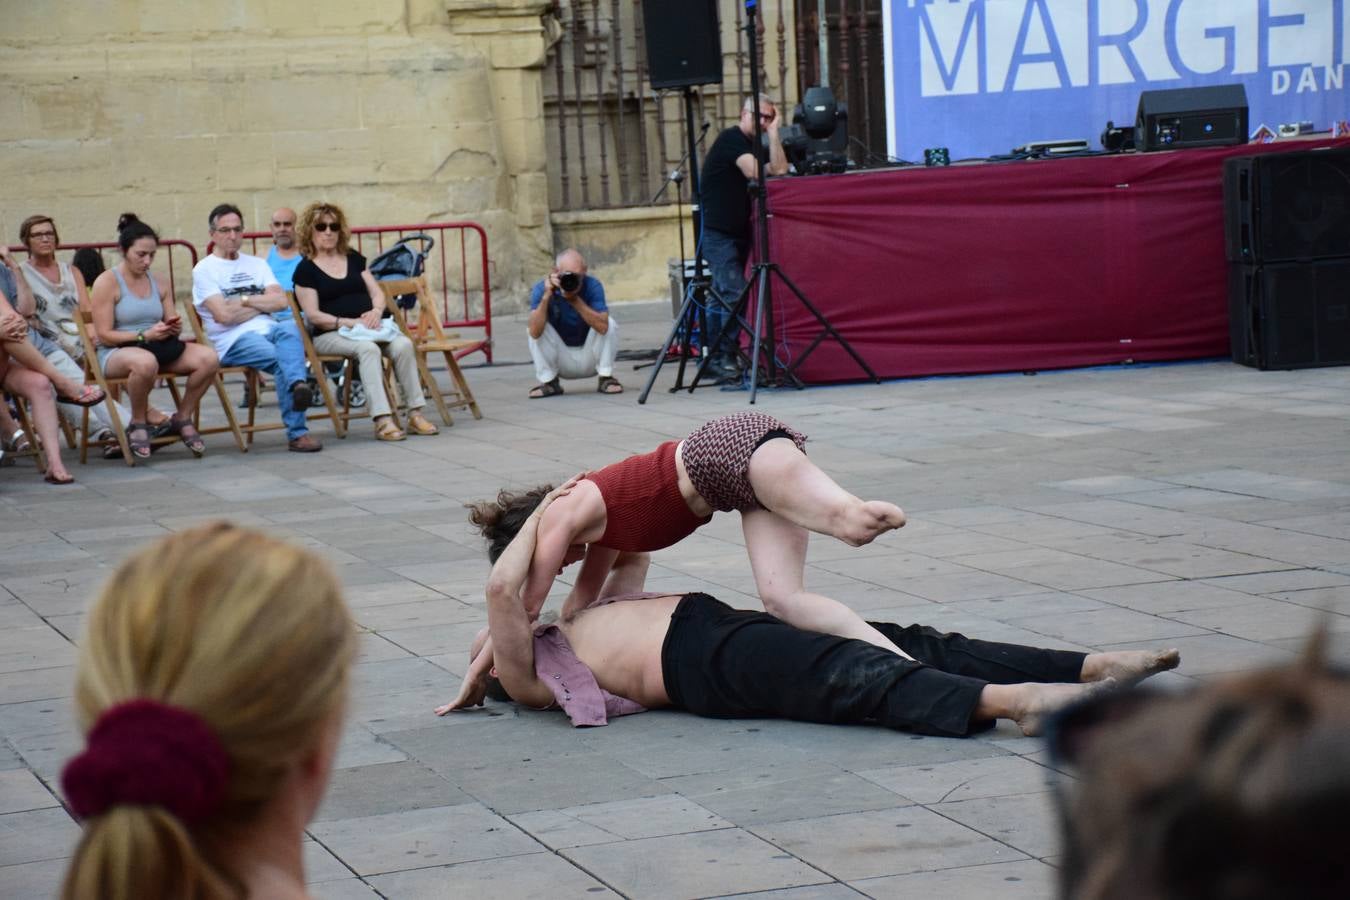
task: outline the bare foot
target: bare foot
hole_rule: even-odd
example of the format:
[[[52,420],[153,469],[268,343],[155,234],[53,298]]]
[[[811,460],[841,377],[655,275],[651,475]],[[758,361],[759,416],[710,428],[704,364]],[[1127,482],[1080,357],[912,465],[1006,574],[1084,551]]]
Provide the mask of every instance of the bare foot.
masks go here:
[[[1160,651],[1118,651],[1089,654],[1084,661],[1080,676],[1081,682],[1096,682],[1108,678],[1114,678],[1123,683],[1135,683],[1160,672],[1176,668],[1180,662],[1179,650],[1172,648]]]
[[[1037,736],[1042,733],[1045,717],[1072,702],[1086,696],[1115,686],[1115,679],[1107,678],[1092,684],[1050,684],[1028,683],[1017,685],[1019,695],[1008,717],[1014,720],[1025,736]]]
[[[44,475],[44,479],[47,483],[57,485],[66,485],[74,483],[75,479],[65,468],[59,465],[51,465],[47,469]]]
[[[869,543],[885,532],[903,527],[906,522],[906,518],[902,510],[894,504],[883,501],[863,501],[860,506],[851,514],[851,518],[839,534],[840,539],[852,546],[862,546]]]

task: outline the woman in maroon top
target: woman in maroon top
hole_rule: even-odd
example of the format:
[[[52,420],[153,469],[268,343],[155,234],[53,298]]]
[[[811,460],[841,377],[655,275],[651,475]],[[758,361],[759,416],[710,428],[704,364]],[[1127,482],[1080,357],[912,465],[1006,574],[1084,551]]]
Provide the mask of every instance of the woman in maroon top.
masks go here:
[[[383,321],[392,314],[387,310],[385,296],[368,270],[364,256],[349,246],[350,232],[343,211],[332,203],[311,203],[302,213],[297,224],[297,239],[303,258],[297,265],[293,276],[295,296],[310,327],[315,330],[313,341],[317,352],[355,358],[365,385],[377,440],[403,441],[407,434],[396,426],[391,416],[391,401],[384,389],[382,355],[391,358],[398,387],[408,409],[407,430],[415,435],[436,435],[439,429],[423,415],[424,398],[413,345],[407,336]],[[372,339],[356,337],[354,333],[374,338],[377,331],[385,331],[387,335]]]
[[[766,414],[745,412],[711,420],[680,442],[668,441],[650,453],[634,456],[587,475],[545,510],[523,596],[529,614],[537,617],[556,575],[570,563],[585,561],[561,612],[564,617],[596,600],[621,554],[656,550],[679,541],[711,518],[713,510],[740,510],[748,556],[761,600],[768,612],[802,629],[861,639],[896,653],[899,649],[844,604],[806,589],[803,581],[808,531],[830,535],[856,547],[906,523],[902,509],[888,502],[862,500],[846,492],[804,454],[805,436]],[[542,487],[519,495],[502,492],[496,500],[476,504],[470,518],[490,541],[489,556],[495,561],[550,488]]]

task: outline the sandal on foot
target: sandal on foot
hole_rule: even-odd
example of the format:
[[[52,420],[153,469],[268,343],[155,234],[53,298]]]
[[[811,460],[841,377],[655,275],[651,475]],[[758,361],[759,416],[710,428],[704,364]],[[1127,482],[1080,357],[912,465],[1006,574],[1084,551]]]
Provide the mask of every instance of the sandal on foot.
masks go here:
[[[528,398],[533,399],[545,398],[563,394],[564,390],[559,382],[559,380],[556,376],[554,379],[548,382],[538,384],[529,391]]]
[[[406,434],[394,424],[392,418],[386,418],[383,422],[377,425],[375,436],[378,440],[385,441],[401,441],[406,439]]]
[[[407,426],[405,430],[408,434],[415,435],[426,436],[435,435],[439,433],[438,427],[427,419],[421,412],[413,412],[408,415],[407,422]]]
[[[133,456],[137,459],[145,460],[150,458],[152,446],[150,426],[145,422],[133,422],[128,424],[126,431],[127,442]]]
[[[9,438],[3,441],[3,449],[10,452],[21,453],[31,450],[31,443],[28,437],[22,429],[17,429]]]
[[[76,397],[65,396],[58,393],[57,398],[59,402],[68,403],[83,407],[92,407],[105,400],[105,392],[95,384],[85,384],[80,394]]]
[[[604,394],[619,394],[623,392],[623,387],[619,381],[612,376],[598,376],[597,392]]]
[[[44,479],[47,483],[57,485],[66,485],[75,483],[75,477],[68,473],[63,477],[57,477],[48,470],[44,475]]]
[[[175,416],[170,419],[168,433],[177,434],[182,442],[196,458],[205,454],[206,446],[199,432],[189,419],[179,419]]]

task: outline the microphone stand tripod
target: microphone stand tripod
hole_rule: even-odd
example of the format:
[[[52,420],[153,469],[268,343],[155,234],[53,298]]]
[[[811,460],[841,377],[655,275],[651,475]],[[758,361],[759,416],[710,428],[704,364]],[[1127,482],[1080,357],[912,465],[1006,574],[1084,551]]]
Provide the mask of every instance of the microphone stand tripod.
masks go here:
[[[671,184],[676,184],[677,225],[679,232],[680,254],[680,282],[684,285],[684,271],[685,247],[683,223],[682,186],[684,179],[682,168],[688,157],[688,150],[685,155],[663,181],[662,186],[647,205],[655,205]],[[676,355],[680,355],[680,367],[677,384],[681,382],[685,360],[688,354],[691,335],[685,335],[681,329],[678,354],[668,340],[652,362],[644,362],[633,366],[635,372],[661,363],[665,359]],[[639,403],[645,402],[645,391],[639,399]],[[680,322],[682,315],[677,313],[675,321]],[[686,289],[685,298],[690,293]],[[684,308],[682,304],[681,314]]]
[[[675,383],[669,390],[673,392],[684,388],[683,378],[691,353],[692,334],[704,300],[709,297],[730,309],[711,287],[710,278],[704,274],[705,266],[700,244],[696,240],[694,276],[685,287],[683,303],[669,334],[659,351],[646,385],[638,398],[638,404],[644,404],[665,361],[672,356],[678,356],[679,364]],[[696,149],[709,127],[706,122],[695,139],[693,90],[685,85],[683,91],[687,148],[680,163],[650,202],[655,203],[673,181],[677,186],[677,214],[680,230],[680,280],[684,282],[684,239],[680,185],[683,179],[680,169],[687,160],[689,166],[692,197],[691,206],[691,220],[695,234],[701,236],[702,213],[699,204],[701,186]],[[710,346],[706,340],[706,320],[697,322],[706,352]]]
[[[762,355],[768,382],[780,385],[787,381],[800,390],[805,386],[795,371],[826,338],[836,340],[873,382],[880,384],[880,379],[848,342],[810,300],[771,259],[768,235],[768,198],[764,183],[764,163],[760,162],[761,177],[751,190],[758,198],[755,208],[755,264],[745,286],[731,305],[733,312],[715,338],[707,343],[709,347],[717,347],[736,323],[744,321],[743,314],[749,303],[751,287],[755,287],[755,321],[749,355],[751,364],[750,379],[750,403],[755,404],[759,383],[759,364]],[[815,318],[822,328],[803,353],[790,366],[780,367],[774,355],[773,295],[770,275],[776,276]],[[744,0],[752,95],[755,112],[754,155],[758,161],[763,143],[763,127],[759,111],[760,88],[757,26],[758,0]],[[698,385],[712,359],[710,355],[703,360],[689,388],[691,393]]]

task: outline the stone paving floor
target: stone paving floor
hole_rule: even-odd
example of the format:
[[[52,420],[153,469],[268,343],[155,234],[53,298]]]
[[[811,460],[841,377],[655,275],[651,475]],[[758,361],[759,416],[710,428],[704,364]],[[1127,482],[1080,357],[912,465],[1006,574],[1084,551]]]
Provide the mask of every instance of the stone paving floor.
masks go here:
[[[530,375],[520,315],[499,320],[499,365],[467,370],[486,416],[460,416],[440,437],[377,445],[360,422],[345,442],[320,427],[327,449],[320,456],[289,455],[275,432],[242,456],[217,435],[201,462],[174,446],[137,469],[100,461],[76,468],[78,487],[47,487],[25,464],[0,470],[0,897],[52,897],[78,830],[59,802],[58,771],[78,744],[69,697],[80,626],[91,596],[114,564],[144,540],[217,516],[255,525],[313,548],[337,566],[364,634],[352,709],[334,781],[306,843],[314,895],[321,898],[590,897],[678,898],[741,895],[819,900],[851,897],[1050,898],[1058,845],[1048,792],[1055,777],[1040,743],[1006,726],[968,741],[921,737],[875,728],[700,719],[680,712],[652,712],[591,730],[572,730],[561,714],[499,706],[439,719],[430,710],[456,693],[470,636],[483,620],[484,551],[466,526],[462,502],[607,463],[746,405],[747,393],[713,389],[634,402],[646,374],[621,366],[624,396],[597,396],[593,381],[569,382],[566,396],[527,402]],[[855,494],[900,502],[911,523],[862,550],[812,538],[809,584],[876,619],[919,621],[988,638],[1070,648],[1180,647],[1183,667],[1157,680],[1173,687],[1293,656],[1319,616],[1326,620],[1339,655],[1350,649],[1350,368],[1263,373],[1219,362],[764,391],[757,406],[810,434],[810,455]],[[757,606],[736,517],[723,516],[655,559],[651,582],[657,589],[709,591],[735,605]],[[655,347],[665,335],[667,306],[621,307],[626,349]]]

